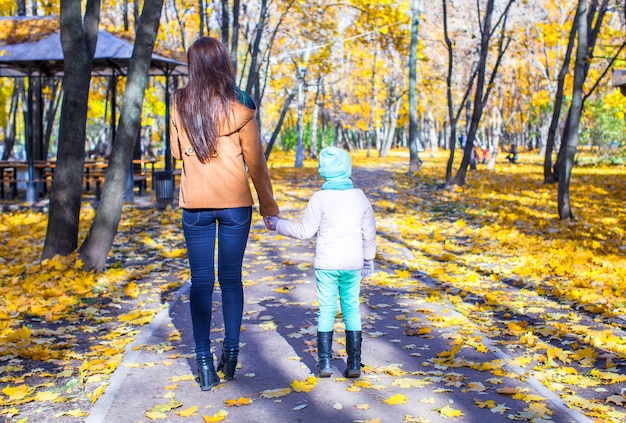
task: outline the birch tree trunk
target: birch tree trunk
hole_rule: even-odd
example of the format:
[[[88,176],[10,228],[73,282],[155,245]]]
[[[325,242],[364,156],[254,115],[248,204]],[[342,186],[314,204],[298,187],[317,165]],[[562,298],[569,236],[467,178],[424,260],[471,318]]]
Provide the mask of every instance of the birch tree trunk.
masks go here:
[[[409,127],[409,149],[410,153],[409,172],[419,172],[421,168],[421,161],[418,154],[419,147],[418,144],[417,106],[417,55],[418,35],[419,23],[421,8],[421,0],[412,0],[412,4],[411,9],[412,13],[411,26],[411,36],[409,58]]]

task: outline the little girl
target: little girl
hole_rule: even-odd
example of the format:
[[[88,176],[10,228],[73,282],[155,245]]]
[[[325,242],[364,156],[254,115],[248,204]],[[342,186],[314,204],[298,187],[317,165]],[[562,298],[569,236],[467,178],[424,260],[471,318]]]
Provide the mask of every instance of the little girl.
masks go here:
[[[319,377],[329,377],[333,374],[332,361],[332,345],[333,331],[337,308],[337,298],[339,296],[346,334],[347,366],[344,377],[355,378],[360,376],[362,331],[359,304],[361,278],[371,275],[374,270],[374,259],[376,251],[376,224],[372,206],[362,190],[354,188],[351,178],[351,158],[346,151],[332,146],[324,148],[320,153],[318,171],[325,180],[320,191],[315,192],[307,204],[301,223],[295,222],[275,216],[268,217],[270,230],[276,230],[279,234],[298,239],[308,239],[317,234],[314,262],[319,306],[317,339],[318,347],[318,359],[317,368]]]

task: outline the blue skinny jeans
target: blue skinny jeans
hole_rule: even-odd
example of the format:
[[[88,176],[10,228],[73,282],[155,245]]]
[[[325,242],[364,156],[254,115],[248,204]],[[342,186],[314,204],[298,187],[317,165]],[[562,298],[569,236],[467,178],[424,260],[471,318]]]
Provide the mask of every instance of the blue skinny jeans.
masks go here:
[[[196,356],[210,355],[210,335],[212,312],[213,293],[215,281],[215,248],[217,242],[217,257],[218,279],[222,295],[222,310],[225,329],[223,348],[238,348],[244,301],[242,278],[242,264],[251,224],[252,207],[243,207],[239,208],[215,209],[183,209],[182,224],[188,253],[188,257],[191,273],[190,306]]]

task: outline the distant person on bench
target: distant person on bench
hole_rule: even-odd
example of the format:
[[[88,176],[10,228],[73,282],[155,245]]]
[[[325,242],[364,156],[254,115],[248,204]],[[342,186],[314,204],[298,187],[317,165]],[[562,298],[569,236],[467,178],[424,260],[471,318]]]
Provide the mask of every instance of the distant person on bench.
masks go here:
[[[512,163],[516,163],[518,159],[518,155],[517,148],[516,144],[512,144],[508,154],[506,157],[509,162]]]

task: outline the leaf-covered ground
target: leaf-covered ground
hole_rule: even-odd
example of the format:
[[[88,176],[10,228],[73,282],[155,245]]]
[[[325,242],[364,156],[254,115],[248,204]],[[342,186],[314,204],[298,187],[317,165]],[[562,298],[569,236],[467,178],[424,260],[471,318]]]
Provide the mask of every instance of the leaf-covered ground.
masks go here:
[[[395,260],[404,287],[426,274],[438,283],[432,294],[449,300],[472,326],[488,335],[492,343],[515,359],[511,364],[559,394],[569,405],[601,423],[626,421],[625,371],[626,340],[623,330],[626,320],[626,264],[624,239],[626,170],[617,168],[575,168],[571,189],[576,222],[559,222],[556,213],[556,186],[543,185],[541,158],[530,154],[523,155],[516,166],[499,162],[494,172],[481,167],[469,172],[467,186],[452,190],[441,189],[446,153],[421,153],[424,169],[419,175],[407,175],[408,152],[395,150],[387,159],[354,155],[355,173],[361,168],[376,175],[361,186],[373,202],[379,226],[379,249],[382,256],[390,242],[404,244],[412,255],[385,254],[386,260]],[[162,307],[169,295],[189,278],[177,207],[165,209],[126,207],[107,272],[97,275],[83,272],[72,257],[38,263],[46,230],[46,213],[25,210],[0,213],[0,233],[5,241],[0,248],[0,416],[10,421],[42,421],[43,414],[62,422],[82,421],[104,389],[108,378],[122,359],[123,350]],[[314,161],[307,161],[303,169],[292,169],[293,156],[278,154],[269,159],[276,195],[285,216],[297,218],[312,191],[320,185]],[[477,351],[485,347],[458,335],[441,354],[442,365],[461,367],[468,364],[455,360],[456,346],[473,342]],[[418,319],[401,322],[407,331],[429,331]],[[393,289],[399,278],[380,278],[372,282]],[[94,213],[87,202],[82,217],[83,232]],[[437,321],[434,315],[430,321],[445,327],[459,322]]]

